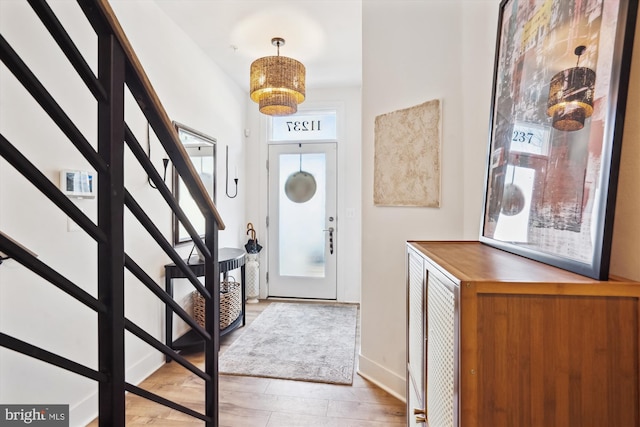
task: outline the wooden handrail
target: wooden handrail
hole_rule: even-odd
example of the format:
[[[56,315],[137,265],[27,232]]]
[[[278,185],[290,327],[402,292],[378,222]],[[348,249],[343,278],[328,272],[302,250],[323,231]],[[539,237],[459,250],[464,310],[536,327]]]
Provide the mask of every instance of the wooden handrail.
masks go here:
[[[126,79],[128,87],[151,125],[168,155],[205,218],[212,215],[221,231],[226,228],[224,222],[197,173],[183,145],[180,141],[170,119],[122,28],[113,10],[107,0],[96,0],[102,20],[106,22],[121,46],[127,60],[127,72]],[[81,7],[88,13],[96,12],[88,2],[80,2]]]

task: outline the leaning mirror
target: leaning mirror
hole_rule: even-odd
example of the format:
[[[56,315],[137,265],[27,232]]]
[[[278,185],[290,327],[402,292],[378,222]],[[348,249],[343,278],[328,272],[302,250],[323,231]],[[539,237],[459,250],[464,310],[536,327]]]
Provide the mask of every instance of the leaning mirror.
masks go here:
[[[179,123],[173,122],[180,140],[184,146],[188,155],[210,196],[215,204],[216,196],[216,139]],[[174,196],[199,235],[203,238],[205,233],[205,221],[198,207],[174,167],[173,171],[172,190]],[[192,241],[191,237],[175,215],[173,215],[173,246],[186,242]]]

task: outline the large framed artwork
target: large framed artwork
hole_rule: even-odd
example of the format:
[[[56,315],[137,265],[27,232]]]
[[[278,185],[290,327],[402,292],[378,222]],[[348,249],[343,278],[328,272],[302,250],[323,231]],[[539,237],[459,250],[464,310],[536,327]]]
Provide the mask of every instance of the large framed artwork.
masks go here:
[[[500,5],[492,99],[491,128],[480,242],[596,279],[607,280],[608,273],[617,179],[632,48],[638,4],[638,0],[503,0]]]
[[[441,100],[434,99],[415,106],[380,115],[375,118],[374,163],[374,206],[395,206],[440,207],[441,177],[441,125],[442,121]]]

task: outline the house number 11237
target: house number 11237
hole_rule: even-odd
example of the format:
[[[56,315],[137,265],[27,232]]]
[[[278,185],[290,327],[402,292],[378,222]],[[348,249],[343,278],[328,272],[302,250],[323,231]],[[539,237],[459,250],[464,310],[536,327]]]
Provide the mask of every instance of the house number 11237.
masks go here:
[[[313,120],[309,121],[286,121],[287,127],[289,132],[297,132],[316,131],[320,131],[320,120]]]

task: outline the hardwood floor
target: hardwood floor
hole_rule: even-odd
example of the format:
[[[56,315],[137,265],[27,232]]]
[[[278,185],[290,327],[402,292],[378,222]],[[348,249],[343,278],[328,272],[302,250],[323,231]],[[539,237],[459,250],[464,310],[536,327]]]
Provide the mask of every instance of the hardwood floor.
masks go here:
[[[220,375],[219,388],[220,427],[396,427],[405,426],[405,407],[403,403],[355,373],[352,386],[241,376]],[[177,402],[200,412],[204,412],[203,392],[204,382],[199,378],[176,363],[167,363],[143,382],[140,387]],[[126,426],[152,425],[163,426],[188,426],[204,425],[204,422],[129,393],[126,402]],[[265,301],[255,304],[247,304],[247,326],[271,303]],[[243,328],[239,328],[221,339],[221,353],[243,333]],[[189,360],[201,368],[205,364],[201,353],[188,356]],[[89,426],[98,426],[97,420]]]

